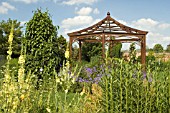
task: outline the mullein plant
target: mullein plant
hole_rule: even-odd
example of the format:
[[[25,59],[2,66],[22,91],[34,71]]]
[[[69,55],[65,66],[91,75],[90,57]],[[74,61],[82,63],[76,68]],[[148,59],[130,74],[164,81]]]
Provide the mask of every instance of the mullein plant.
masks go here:
[[[1,107],[2,112],[8,113],[6,112],[14,113],[16,112],[19,101],[19,99],[17,95],[17,83],[14,78],[14,77],[10,72],[10,67],[9,67],[11,59],[12,51],[12,47],[13,35],[14,27],[12,22],[12,24],[10,34],[8,40],[9,45],[7,53],[8,53],[7,57],[7,61],[4,75],[4,80],[2,88],[1,103],[3,103]]]
[[[11,28],[11,29],[8,41],[9,45],[7,53],[8,53],[7,57],[7,61],[4,73],[4,79],[2,87],[2,90],[0,96],[0,103],[4,103],[3,104],[1,107],[1,111],[6,113],[11,112],[9,113],[22,112],[28,112],[28,103],[26,107],[24,103],[26,96],[26,91],[27,93],[27,97],[30,95],[28,95],[30,91],[27,90],[30,90],[29,83],[29,76],[26,78],[24,72],[25,56],[24,52],[24,48],[22,45],[21,54],[18,61],[19,66],[17,80],[16,78],[12,72],[10,72],[10,64],[12,52],[12,48],[13,34],[14,29],[13,22]]]
[[[21,54],[18,61],[19,66],[18,73],[18,82],[17,80],[18,88],[18,94],[20,101],[19,105],[21,106],[18,108],[18,112],[25,112],[25,113],[29,111],[30,107],[29,104],[30,106],[30,100],[29,102],[30,95],[33,85],[31,85],[32,83],[30,76],[31,72],[27,74],[27,77],[25,74],[25,65],[26,53],[25,46],[23,44],[22,42]]]

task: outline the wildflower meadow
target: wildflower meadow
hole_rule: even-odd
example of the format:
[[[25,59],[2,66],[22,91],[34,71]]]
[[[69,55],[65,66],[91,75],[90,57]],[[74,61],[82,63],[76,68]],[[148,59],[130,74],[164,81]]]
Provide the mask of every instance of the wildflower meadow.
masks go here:
[[[6,58],[7,60],[0,70],[0,112],[3,113],[170,113],[170,63],[158,62],[148,62],[144,67],[141,63],[128,61],[120,58],[109,58],[106,51],[106,58],[104,59],[97,57],[93,60],[87,63],[79,62],[72,60],[69,56],[69,48],[68,43],[64,52],[65,61],[64,59],[59,69],[56,69],[53,64],[59,59],[48,60],[48,57],[39,55],[41,62],[31,61],[32,56],[36,59],[39,53],[38,52],[42,52],[46,55],[45,51],[39,51],[34,53],[34,49],[28,52],[29,47],[33,46],[37,48],[35,43],[28,46],[25,44],[25,40],[22,40],[21,53],[17,61],[17,66],[12,67],[10,64],[13,59],[11,57],[13,50],[12,46],[14,33],[14,27],[12,23],[10,34],[8,40],[9,45]],[[49,46],[43,45],[39,48],[43,47],[52,52],[51,54],[55,53],[51,45],[48,42]],[[38,63],[43,63],[39,68]],[[30,32],[27,35],[31,37]],[[47,41],[53,40],[51,38]],[[28,24],[32,27],[31,23]],[[31,21],[33,24],[34,20]],[[39,40],[44,40],[40,38]]]

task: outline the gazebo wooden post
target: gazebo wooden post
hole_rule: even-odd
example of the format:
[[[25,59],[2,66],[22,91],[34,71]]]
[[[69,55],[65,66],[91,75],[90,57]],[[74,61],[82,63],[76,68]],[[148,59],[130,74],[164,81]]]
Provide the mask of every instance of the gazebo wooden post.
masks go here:
[[[72,57],[72,47],[73,39],[74,38],[70,37],[69,46],[69,55],[71,59]]]
[[[79,39],[79,61],[81,61],[82,54],[81,56],[82,53],[81,48],[81,41]]]
[[[145,65],[146,59],[146,36],[145,34],[142,38],[141,43],[141,64],[144,65]]]
[[[102,37],[102,56],[104,60],[105,57],[105,34],[103,32]]]

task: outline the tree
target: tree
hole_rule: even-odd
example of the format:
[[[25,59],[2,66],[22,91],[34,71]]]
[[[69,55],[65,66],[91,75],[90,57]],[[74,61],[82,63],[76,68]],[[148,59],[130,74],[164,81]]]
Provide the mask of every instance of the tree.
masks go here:
[[[157,53],[163,52],[163,48],[161,44],[155,44],[154,48],[153,49],[154,52]]]
[[[100,43],[91,43],[85,42],[84,44],[83,42],[82,51],[82,58],[87,61],[90,61],[91,57],[96,56],[101,56],[102,50],[102,44]]]
[[[56,67],[58,71],[59,70],[61,63],[62,65],[65,60],[66,60],[65,56],[65,52],[67,47],[67,43],[65,38],[61,35],[59,37],[55,38],[55,41],[53,43],[55,48],[55,45],[57,47],[58,46],[59,47],[57,51],[57,48],[54,50],[56,55],[60,58],[59,65]]]
[[[14,58],[19,57],[21,48],[22,30],[21,32],[22,26],[19,24],[21,23],[16,20],[7,19],[9,20],[5,21],[4,20],[1,22],[0,23],[0,51],[1,49],[0,54],[3,55],[7,55],[8,45],[8,36],[9,36],[12,23],[13,20],[14,28],[14,35],[13,44],[12,46],[13,50],[12,57]]]
[[[153,51],[149,51],[148,54],[148,56],[146,56],[146,60],[147,62],[150,61],[155,61],[156,57],[155,59],[154,52]]]
[[[35,11],[33,16],[31,20],[26,24],[26,30],[25,35],[26,39],[25,43],[26,49],[26,71],[27,73],[30,71],[36,75],[40,78],[47,77],[51,76],[61,61],[62,58],[65,51],[63,51],[65,48],[65,42],[64,37],[60,36],[61,37],[57,38],[57,27],[53,25],[52,21],[48,12],[48,11],[43,12],[39,9]],[[58,41],[61,41],[59,44]]]
[[[167,46],[166,52],[170,53],[170,44],[168,45]]]
[[[110,57],[119,58],[121,57],[121,53],[122,43],[110,43],[109,46],[109,55]]]
[[[1,26],[0,28],[0,39],[4,38],[3,37],[3,32]]]
[[[130,51],[129,55],[130,57],[130,61],[131,63],[135,63],[137,60],[136,56],[136,52],[135,43],[132,43],[130,46],[129,51]]]

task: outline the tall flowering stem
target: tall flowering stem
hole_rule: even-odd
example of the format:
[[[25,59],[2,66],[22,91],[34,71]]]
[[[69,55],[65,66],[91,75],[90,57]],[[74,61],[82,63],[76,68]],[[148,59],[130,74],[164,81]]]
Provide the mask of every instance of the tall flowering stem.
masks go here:
[[[9,67],[11,59],[12,51],[12,46],[13,36],[14,26],[12,21],[12,25],[10,33],[8,40],[9,45],[7,53],[8,53],[7,58],[7,63],[5,71],[5,82],[8,83],[9,83],[11,78],[10,73],[9,69],[10,71]]]
[[[21,54],[19,58],[18,65],[19,63],[20,67],[18,70],[18,81],[20,86],[20,90],[23,86],[24,82],[24,69],[25,71],[24,66],[25,60],[25,56]]]
[[[8,53],[7,57],[7,61],[5,71],[4,79],[3,90],[4,90],[3,93],[3,98],[5,98],[4,104],[2,108],[3,110],[4,108],[4,112],[8,112],[12,113],[16,111],[18,104],[19,101],[17,95],[16,97],[17,93],[16,88],[16,84],[12,78],[12,74],[10,72],[10,64],[12,52],[12,45],[13,37],[14,27],[13,23],[14,25],[13,21],[12,24],[10,34],[8,40],[9,45],[7,53]]]

